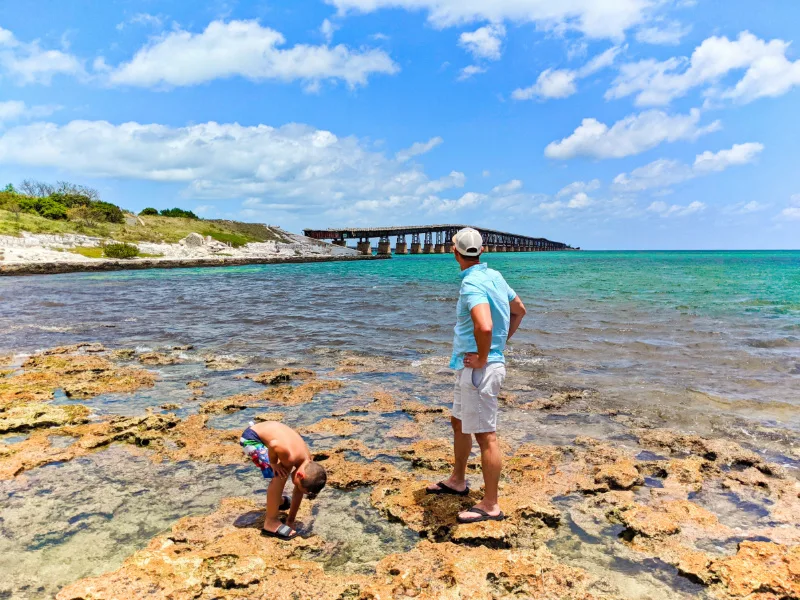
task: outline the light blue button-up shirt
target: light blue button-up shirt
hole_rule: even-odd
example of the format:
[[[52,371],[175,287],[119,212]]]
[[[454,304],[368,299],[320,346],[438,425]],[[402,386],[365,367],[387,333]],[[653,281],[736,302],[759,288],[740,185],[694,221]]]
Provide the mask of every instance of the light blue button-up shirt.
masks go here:
[[[510,322],[510,302],[516,297],[516,293],[506,282],[500,272],[488,268],[486,264],[477,264],[461,272],[462,281],[457,306],[457,320],[454,330],[453,352],[450,364],[451,369],[462,369],[465,353],[477,353],[477,345],[474,335],[474,324],[471,317],[471,311],[474,307],[485,303],[489,303],[493,325],[491,347],[488,357],[488,363],[506,363],[503,354],[507,340]]]

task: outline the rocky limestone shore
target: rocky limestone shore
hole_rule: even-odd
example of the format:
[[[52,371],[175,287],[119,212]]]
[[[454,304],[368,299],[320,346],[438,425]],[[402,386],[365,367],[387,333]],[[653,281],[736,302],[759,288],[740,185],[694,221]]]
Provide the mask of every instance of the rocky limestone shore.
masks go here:
[[[567,560],[559,543],[577,531],[584,545],[578,557],[607,553],[658,577],[685,581],[697,594],[721,600],[783,600],[800,597],[800,485],[795,476],[757,451],[729,439],[703,437],[631,422],[622,445],[581,435],[562,445],[502,442],[505,468],[500,490],[506,521],[462,525],[454,517],[481,497],[477,488],[466,497],[426,495],[425,486],[446,476],[453,461],[444,406],[374,387],[341,410],[300,428],[314,443],[315,458],[327,468],[330,488],[352,495],[363,489],[378,518],[413,530],[420,540],[410,551],[388,554],[369,572],[350,573],[325,567],[337,545],[314,531],[319,512],[307,502],[300,516],[302,538],[288,544],[259,536],[264,505],[244,498],[226,498],[213,514],[183,518],[111,572],[72,583],[57,593],[60,600],[131,598],[314,598],[344,600],[472,598],[487,599],[525,598],[599,600],[631,597],[618,571],[590,568],[580,560]],[[173,368],[188,360],[204,361],[209,372],[224,363],[190,350],[112,351],[95,342],[50,349],[25,358],[0,357],[5,369],[0,382],[0,432],[27,432],[27,440],[0,445],[0,480],[18,478],[42,465],[79,459],[117,442],[157,463],[191,461],[221,465],[245,464],[237,442],[240,431],[211,428],[209,417],[258,408],[267,419],[283,419],[282,411],[314,404],[323,394],[348,394],[349,378],[386,369],[379,359],[345,357],[327,374],[298,366],[222,377],[247,381],[258,390],[205,400],[206,381],[193,379],[182,384],[191,395],[188,402],[131,416],[97,416],[81,402],[105,393],[133,393],[159,385],[159,374],[148,368]],[[549,410],[584,401],[587,392],[561,391],[529,402],[511,394],[504,399],[510,410]],[[401,417],[406,420],[395,444],[366,443],[360,438]],[[734,518],[713,499],[733,498],[743,512],[755,509],[760,518]],[[479,460],[474,456],[468,467],[474,485],[478,483]],[[54,401],[62,389],[70,404]],[[230,360],[223,368],[241,368]]]
[[[102,258],[90,258],[74,251],[78,248],[97,248],[114,241],[105,239],[76,234],[35,234],[24,232],[18,237],[0,235],[0,275],[46,274],[85,271],[102,271],[126,269],[195,267],[200,266],[230,266],[250,264],[267,264],[285,262],[306,262],[372,258],[362,256],[356,250],[342,247],[278,230],[281,241],[255,242],[236,247],[193,232],[176,243],[162,243],[138,242],[134,244],[144,257],[122,260]]]

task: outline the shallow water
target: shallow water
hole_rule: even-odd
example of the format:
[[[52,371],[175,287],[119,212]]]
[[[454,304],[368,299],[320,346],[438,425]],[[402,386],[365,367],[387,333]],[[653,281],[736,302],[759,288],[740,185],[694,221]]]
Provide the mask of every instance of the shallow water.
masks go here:
[[[800,422],[800,252],[543,253],[488,256],[490,265],[500,269],[528,306],[529,315],[509,349],[508,390],[524,402],[565,389],[589,389],[593,393],[574,410],[549,412],[503,409],[501,434],[508,443],[570,444],[577,436],[591,436],[635,448],[628,426],[643,417],[658,425],[704,434],[719,432],[752,444],[772,459],[794,469],[799,455],[792,452]],[[82,341],[100,341],[110,348],[163,349],[193,343],[181,364],[154,368],[161,377],[155,387],[132,394],[110,394],[80,401],[97,414],[140,414],[168,403],[179,405],[179,417],[197,412],[202,402],[261,388],[237,375],[289,364],[315,368],[323,377],[342,378],[334,369],[343,355],[382,359],[374,372],[348,374],[343,389],[319,395],[311,406],[279,407],[264,403],[233,414],[212,416],[209,425],[223,429],[243,427],[260,412],[277,411],[298,428],[367,401],[377,386],[398,398],[448,405],[452,376],[447,366],[459,278],[455,262],[448,256],[421,256],[374,262],[126,272],[0,279],[0,354],[25,352]],[[69,581],[110,570],[181,516],[212,511],[223,496],[263,494],[263,481],[253,469],[186,463],[157,465],[123,447],[116,446],[88,457],[36,469],[0,486],[0,598],[45,598]],[[408,550],[416,534],[378,518],[365,492],[329,492],[321,496],[314,510],[313,529],[331,543],[327,566],[357,571],[368,570],[384,553]],[[562,527],[550,547],[558,557],[589,570],[604,572],[629,598],[684,598],[701,592],[667,565],[630,562],[613,536],[587,539],[574,523]],[[759,508],[711,490],[697,500],[717,510],[729,526],[760,524]],[[375,448],[392,448],[403,441],[387,437],[388,430],[410,419],[400,412],[375,417],[352,436]],[[448,437],[445,416],[421,427],[426,437]],[[206,369],[206,355],[225,356],[239,363],[223,370]],[[308,435],[312,448],[328,448],[342,441],[335,436]],[[185,383],[195,378],[209,382],[201,398],[194,398]],[[25,435],[0,438],[0,443],[16,443]],[[73,403],[61,394],[55,402]]]

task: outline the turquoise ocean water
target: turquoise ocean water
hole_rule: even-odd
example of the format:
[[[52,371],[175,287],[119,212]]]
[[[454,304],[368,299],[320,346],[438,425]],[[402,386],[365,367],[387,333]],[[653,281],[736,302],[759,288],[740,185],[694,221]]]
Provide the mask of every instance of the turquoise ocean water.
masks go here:
[[[771,408],[800,404],[800,252],[596,252],[487,254],[488,265],[501,271],[529,307],[529,315],[511,346],[510,361],[534,362],[565,383],[596,388],[628,398],[630,402],[669,401],[707,396],[715,409],[756,411],[761,404],[769,420]],[[152,346],[183,342],[208,350],[257,356],[294,357],[322,347],[412,360],[448,354],[459,282],[457,265],[451,255],[403,256],[375,262],[253,266],[219,269],[158,270],[0,279],[0,328],[3,332],[0,350],[27,351],[85,339],[98,340],[112,346]],[[794,410],[780,417],[795,425]]]

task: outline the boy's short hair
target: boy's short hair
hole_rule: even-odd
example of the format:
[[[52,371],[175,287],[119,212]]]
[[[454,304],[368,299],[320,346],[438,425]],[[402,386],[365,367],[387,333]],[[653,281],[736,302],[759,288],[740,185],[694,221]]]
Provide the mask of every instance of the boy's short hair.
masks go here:
[[[304,470],[303,487],[309,495],[314,496],[320,492],[325,487],[327,480],[327,474],[323,466],[316,462],[313,461],[308,463]]]

